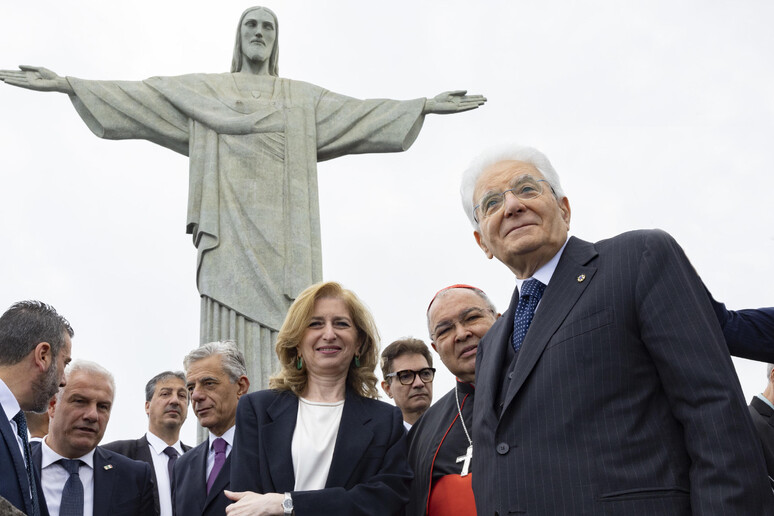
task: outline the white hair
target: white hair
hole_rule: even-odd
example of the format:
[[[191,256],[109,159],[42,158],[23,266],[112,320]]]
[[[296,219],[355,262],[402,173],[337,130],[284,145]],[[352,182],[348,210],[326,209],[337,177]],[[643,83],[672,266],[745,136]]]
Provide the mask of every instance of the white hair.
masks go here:
[[[461,199],[464,211],[475,229],[480,229],[474,217],[474,208],[476,201],[473,197],[477,180],[486,169],[499,162],[513,160],[531,164],[540,172],[552,188],[555,198],[560,199],[565,196],[557,173],[546,156],[535,148],[514,144],[503,144],[489,149],[481,153],[474,159],[463,173],[460,188]]]
[[[104,367],[94,362],[86,360],[75,360],[67,366],[65,376],[68,381],[75,372],[84,372],[90,374],[104,377],[108,382],[115,398],[115,390],[116,392],[114,376]],[[57,400],[60,400],[63,392],[66,386],[59,389],[57,396]]]

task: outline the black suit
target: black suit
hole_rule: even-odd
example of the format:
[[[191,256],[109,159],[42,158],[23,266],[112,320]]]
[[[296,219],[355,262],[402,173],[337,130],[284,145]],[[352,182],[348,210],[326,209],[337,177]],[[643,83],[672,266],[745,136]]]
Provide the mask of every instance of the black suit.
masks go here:
[[[103,445],[102,448],[118,453],[134,460],[142,461],[148,463],[151,467],[152,478],[154,483],[153,496],[156,513],[159,513],[159,506],[158,483],[149,443],[145,434],[141,438],[132,440],[124,440],[116,441]],[[180,443],[184,453],[192,448],[182,443]]]
[[[153,490],[154,486],[151,474],[152,469],[145,463],[133,460],[98,446],[95,450],[93,463],[94,471],[93,494],[93,515],[98,516],[145,516],[158,514],[154,511],[153,501]],[[40,471],[42,459],[42,444],[37,442],[32,444],[32,458],[36,466]]]
[[[762,400],[755,396],[750,402],[749,409],[752,419],[763,447],[764,455],[767,465],[768,475],[774,479],[774,416],[774,410]]]
[[[209,450],[209,438],[186,453],[178,459],[174,467],[173,508],[175,516],[224,516],[225,508],[232,502],[223,494],[224,489],[230,489],[230,466],[233,453],[229,454],[209,493],[207,493],[207,458]]]
[[[405,432],[401,413],[397,408],[376,400],[361,397],[348,390],[346,396],[332,460],[325,488],[320,490],[296,492],[291,446],[298,410],[298,397],[290,391],[265,390],[242,396],[238,406],[235,445],[232,463],[232,486],[235,491],[252,491],[260,493],[292,493],[294,508],[297,514],[364,516],[389,515],[401,513],[408,499],[411,472],[407,464]]]
[[[15,433],[11,427],[7,416],[1,404],[0,406],[0,495],[17,508],[28,514],[32,511],[30,491],[24,456],[21,453]],[[40,502],[42,516],[49,516],[45,505],[43,493],[40,485],[38,483],[38,498]]]
[[[516,361],[508,360],[517,291],[507,312],[495,324],[478,346],[473,433],[473,484],[478,514],[604,515],[761,515],[774,513],[774,499],[766,481],[765,465],[721,331],[701,282],[675,240],[660,231],[636,231],[594,244],[571,237],[544,293]]]

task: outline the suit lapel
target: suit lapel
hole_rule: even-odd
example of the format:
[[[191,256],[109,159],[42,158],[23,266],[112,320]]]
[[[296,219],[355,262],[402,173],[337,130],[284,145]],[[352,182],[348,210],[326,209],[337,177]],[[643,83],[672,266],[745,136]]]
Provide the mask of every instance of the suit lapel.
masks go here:
[[[153,465],[153,459],[151,453],[151,449],[146,436],[143,436],[139,439],[138,439],[136,455],[136,460],[140,460]],[[151,468],[154,470],[154,482],[155,480],[155,468]]]
[[[373,432],[364,426],[371,419],[371,415],[361,398],[348,388],[344,405],[331,465],[325,487],[334,486],[349,486],[348,481],[351,475],[356,471],[359,460],[365,453],[373,438]]]
[[[112,453],[98,446],[95,450],[93,463],[94,465],[93,504],[94,514],[110,514],[112,493],[115,486],[115,480],[114,467],[111,461]]]
[[[262,426],[261,432],[264,436],[264,452],[268,462],[268,466],[273,488],[279,491],[288,491],[293,490],[295,482],[291,450],[291,440],[295,428],[298,409],[298,399],[294,394],[287,392],[281,392],[266,410],[271,420]]]
[[[30,488],[27,479],[27,471],[24,457],[19,449],[18,442],[3,408],[0,404],[0,432],[12,459],[16,477],[22,494],[29,493]],[[27,507],[26,511],[32,511],[30,496],[27,494],[23,498]],[[1,467],[7,468],[9,466],[5,464]]]
[[[768,425],[774,428],[774,417],[771,416],[774,415],[774,410],[770,407],[763,401],[756,396],[752,400],[751,404],[756,411],[765,419]]]
[[[180,480],[179,490],[174,495],[186,499],[185,506],[198,508],[203,512],[207,495],[206,487],[207,479],[206,466],[207,468],[208,444],[208,439],[191,451],[190,472],[181,472],[185,477],[179,477],[177,472],[180,464],[175,464],[176,485]],[[176,512],[177,516],[188,516],[181,514]]]
[[[480,342],[477,358],[475,386],[478,400],[490,400],[492,403],[483,403],[484,416],[491,421],[496,421],[499,415],[499,411],[496,407],[500,385],[502,368],[507,367],[507,348],[510,344],[510,335],[512,334],[514,313],[519,299],[519,290],[515,287],[510,306]]]
[[[597,255],[593,244],[571,237],[563,253],[541,300],[518,356],[513,379],[509,383],[503,406],[507,408],[520,389],[538,361],[550,339],[565,319],[582,294],[591,282],[597,268],[585,265]],[[513,326],[512,319],[510,325],[511,330]],[[512,308],[516,308],[512,301]]]

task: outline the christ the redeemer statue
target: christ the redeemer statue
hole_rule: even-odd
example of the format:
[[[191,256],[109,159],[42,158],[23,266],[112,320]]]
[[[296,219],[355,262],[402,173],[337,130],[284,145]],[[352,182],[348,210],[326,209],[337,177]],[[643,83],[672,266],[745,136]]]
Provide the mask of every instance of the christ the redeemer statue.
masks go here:
[[[253,384],[262,389],[275,366],[274,341],[292,300],[307,286],[322,279],[320,231],[316,163],[348,154],[404,151],[413,143],[421,128],[425,113],[456,113],[480,107],[487,99],[479,95],[467,96],[464,91],[445,92],[432,99],[401,100],[360,100],[337,94],[311,84],[278,77],[278,25],[275,13],[264,7],[252,7],[242,14],[237,31],[231,73],[156,77],[141,81],[93,81],[61,76],[42,67],[21,66],[19,71],[0,71],[0,77],[5,83],[38,91],[55,91],[68,94],[80,117],[98,137],[110,139],[145,139],[190,157],[187,229],[198,251],[197,284],[201,297],[201,342],[234,339],[247,358]]]

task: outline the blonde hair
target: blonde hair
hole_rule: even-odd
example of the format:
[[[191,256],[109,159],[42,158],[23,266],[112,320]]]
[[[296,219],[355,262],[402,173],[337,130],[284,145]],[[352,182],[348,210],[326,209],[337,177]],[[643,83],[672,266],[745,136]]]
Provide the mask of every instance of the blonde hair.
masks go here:
[[[289,390],[299,396],[305,391],[308,381],[306,364],[299,370],[296,366],[298,355],[298,349],[311,319],[315,303],[318,299],[329,298],[340,299],[346,304],[361,343],[359,357],[360,367],[350,364],[347,376],[347,385],[360,396],[371,398],[378,398],[377,384],[378,380],[374,372],[378,362],[379,335],[373,317],[368,309],[352,291],[343,288],[338,282],[324,282],[310,286],[302,292],[291,306],[277,337],[276,351],[280,364],[280,369],[269,379],[269,388],[277,390]]]

